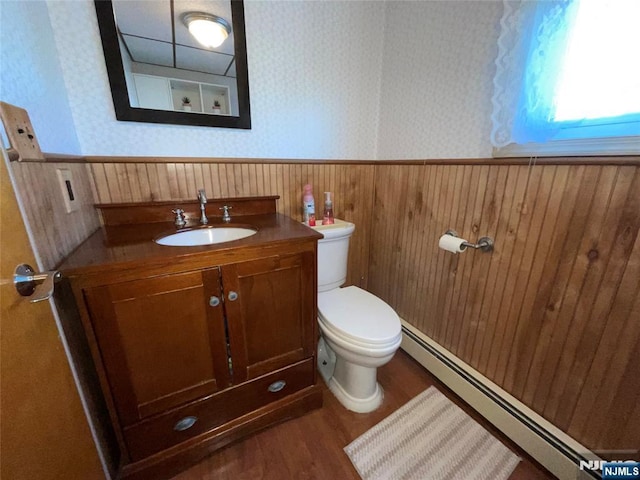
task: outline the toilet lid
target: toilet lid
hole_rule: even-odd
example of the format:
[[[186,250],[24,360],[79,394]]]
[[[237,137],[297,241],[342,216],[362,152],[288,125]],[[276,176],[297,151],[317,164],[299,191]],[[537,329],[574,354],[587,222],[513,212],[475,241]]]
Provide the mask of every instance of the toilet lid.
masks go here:
[[[318,309],[321,320],[333,330],[349,338],[362,342],[380,344],[388,343],[395,340],[401,332],[401,324],[398,316],[394,310],[382,300],[370,293],[355,286],[343,287],[324,292],[318,293]]]

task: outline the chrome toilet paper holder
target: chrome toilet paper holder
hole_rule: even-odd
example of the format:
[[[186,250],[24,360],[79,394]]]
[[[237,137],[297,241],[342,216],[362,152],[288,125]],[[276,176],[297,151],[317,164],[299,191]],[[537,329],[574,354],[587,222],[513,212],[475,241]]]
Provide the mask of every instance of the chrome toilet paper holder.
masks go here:
[[[485,236],[478,239],[478,243],[474,244],[467,241],[465,241],[461,244],[465,247],[469,247],[475,249],[479,249],[485,252],[489,252],[493,250],[494,246],[494,242],[492,238],[487,236]],[[458,234],[455,230],[450,230],[445,231],[445,235],[449,235],[458,238],[460,238]]]

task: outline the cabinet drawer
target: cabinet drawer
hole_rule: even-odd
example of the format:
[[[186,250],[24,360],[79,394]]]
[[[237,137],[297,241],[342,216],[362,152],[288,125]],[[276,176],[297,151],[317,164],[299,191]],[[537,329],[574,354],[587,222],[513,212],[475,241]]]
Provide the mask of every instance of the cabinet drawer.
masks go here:
[[[163,414],[124,428],[124,435],[132,461],[136,461],[186,440],[206,432],[227,422],[313,384],[314,372],[313,357],[265,375]]]

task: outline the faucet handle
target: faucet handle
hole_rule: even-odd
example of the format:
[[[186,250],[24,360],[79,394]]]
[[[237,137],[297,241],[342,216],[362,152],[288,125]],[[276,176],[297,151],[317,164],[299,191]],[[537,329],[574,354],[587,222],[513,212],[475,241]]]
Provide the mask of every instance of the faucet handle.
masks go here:
[[[224,220],[222,221],[227,223],[231,221],[231,217],[229,213],[229,210],[233,208],[232,206],[225,205],[221,207],[218,208],[223,211],[223,217],[221,218]]]
[[[184,210],[180,208],[177,208],[171,211],[176,215],[174,222],[174,225],[180,228],[185,226],[186,225],[186,221],[184,215]]]

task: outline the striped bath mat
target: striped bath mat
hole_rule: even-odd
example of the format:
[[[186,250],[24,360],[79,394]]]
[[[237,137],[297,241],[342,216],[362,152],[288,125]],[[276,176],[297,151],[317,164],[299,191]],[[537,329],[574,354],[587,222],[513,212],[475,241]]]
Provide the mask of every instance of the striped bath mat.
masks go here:
[[[504,445],[434,387],[430,387],[391,415],[356,439],[344,449],[361,477],[366,480],[391,480],[400,479],[441,480],[460,479],[479,480],[483,479],[494,480],[507,479],[515,468],[520,459]]]

